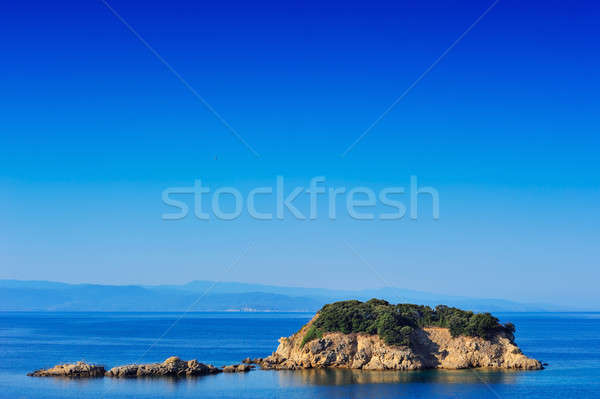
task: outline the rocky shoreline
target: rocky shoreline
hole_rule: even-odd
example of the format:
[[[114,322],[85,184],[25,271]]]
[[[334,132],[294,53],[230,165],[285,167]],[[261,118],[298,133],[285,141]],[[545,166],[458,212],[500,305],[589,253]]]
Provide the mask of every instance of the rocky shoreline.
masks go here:
[[[526,357],[513,342],[504,336],[498,336],[491,340],[469,337],[461,337],[453,338],[445,328],[427,328],[415,333],[417,342],[413,348],[388,346],[376,335],[330,333],[301,346],[301,341],[306,329],[310,327],[310,323],[291,337],[283,337],[279,340],[280,344],[275,352],[266,358],[244,359],[241,363],[219,367],[199,362],[195,359],[186,361],[174,356],[168,358],[161,363],[119,365],[106,371],[104,366],[78,362],[71,364],[57,365],[48,369],[40,369],[26,375],[36,377],[99,378],[105,377],[116,378],[170,377],[175,378],[195,377],[225,373],[241,373],[251,371],[257,366],[265,370],[289,370],[334,368],[341,369],[374,370],[414,370],[438,368],[446,369],[488,368],[522,370],[539,370],[544,368],[540,361]]]

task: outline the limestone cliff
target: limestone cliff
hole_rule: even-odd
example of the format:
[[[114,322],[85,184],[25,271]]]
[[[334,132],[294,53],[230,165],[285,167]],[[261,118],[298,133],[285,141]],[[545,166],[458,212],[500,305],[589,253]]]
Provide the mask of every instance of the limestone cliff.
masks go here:
[[[378,336],[358,333],[346,334],[335,332],[326,333],[320,338],[316,338],[302,345],[304,336],[318,317],[318,313],[311,321],[295,334],[289,337],[282,337],[276,352],[261,361],[261,368],[270,369],[338,368],[374,370],[412,370],[433,368],[454,369],[475,368],[484,367],[491,368],[535,370],[543,368],[541,363],[524,355],[506,334],[500,333],[488,340],[482,338],[462,336],[452,337],[448,329],[437,327],[418,329],[413,332],[410,346],[396,346],[388,345]]]

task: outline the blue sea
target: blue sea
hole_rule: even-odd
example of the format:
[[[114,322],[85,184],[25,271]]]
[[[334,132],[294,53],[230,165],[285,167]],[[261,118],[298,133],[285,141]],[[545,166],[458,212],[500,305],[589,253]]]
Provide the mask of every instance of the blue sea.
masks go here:
[[[475,370],[441,371],[436,370],[404,372],[335,370],[269,371],[256,370],[245,374],[223,374],[184,379],[83,379],[79,380],[27,377],[26,373],[39,368],[80,360],[101,364],[110,367],[129,363],[158,362],[172,355],[220,366],[239,362],[246,357],[265,357],[275,350],[278,337],[291,335],[310,319],[311,314],[241,313],[191,313],[179,320],[180,313],[30,313],[0,312],[0,398],[30,398],[287,398],[495,398],[600,398],[600,313],[516,313],[496,314],[503,321],[512,321],[517,327],[517,342],[525,353],[549,364],[545,370],[520,372]]]

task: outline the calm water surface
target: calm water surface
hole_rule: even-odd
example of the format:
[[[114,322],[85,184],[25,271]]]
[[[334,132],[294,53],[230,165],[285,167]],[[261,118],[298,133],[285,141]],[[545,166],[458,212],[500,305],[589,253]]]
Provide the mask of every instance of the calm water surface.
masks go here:
[[[188,314],[146,354],[148,348],[180,315],[174,313],[0,313],[0,398],[7,398],[255,398],[562,398],[600,398],[600,313],[525,313],[497,314],[504,321],[513,321],[517,327],[517,342],[525,353],[550,364],[545,370],[522,372],[475,371],[471,370],[449,371],[387,372],[339,370],[267,371],[258,370],[245,374],[226,374],[178,380],[154,379],[105,379],[76,380],[26,377],[26,373],[34,369],[80,360],[112,366],[138,362],[159,362],[172,355],[218,365],[237,363],[245,357],[265,357],[276,348],[278,338],[292,334],[311,318],[311,314],[203,313]]]

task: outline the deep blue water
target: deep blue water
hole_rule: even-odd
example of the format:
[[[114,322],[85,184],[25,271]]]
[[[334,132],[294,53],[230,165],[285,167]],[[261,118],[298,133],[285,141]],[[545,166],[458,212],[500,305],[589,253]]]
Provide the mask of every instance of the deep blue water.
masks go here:
[[[548,398],[600,398],[600,313],[515,313],[497,315],[504,321],[513,321],[517,327],[517,342],[525,353],[550,364],[545,370],[522,372],[474,371],[369,372],[342,370],[274,371],[255,371],[245,374],[226,374],[179,380],[151,379],[140,380],[104,379],[76,380],[26,377],[26,373],[35,369],[80,360],[103,364],[108,367],[137,362],[159,362],[172,355],[218,365],[236,363],[246,357],[264,357],[276,348],[278,337],[291,335],[310,318],[310,314],[205,313],[186,314],[152,349],[148,349],[181,315],[173,313],[0,313],[0,397],[5,398],[226,398]]]

